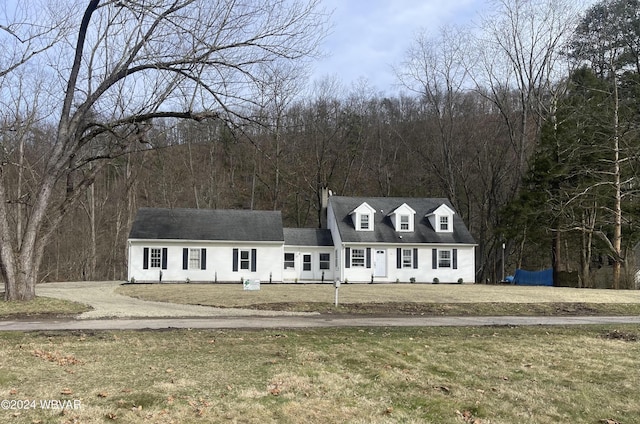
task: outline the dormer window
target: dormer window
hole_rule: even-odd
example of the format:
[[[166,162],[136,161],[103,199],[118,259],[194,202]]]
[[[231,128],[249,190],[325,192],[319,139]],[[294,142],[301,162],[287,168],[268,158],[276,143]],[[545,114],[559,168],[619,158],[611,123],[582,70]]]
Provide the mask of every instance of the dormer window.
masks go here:
[[[388,215],[396,231],[401,232],[413,232],[414,230],[415,215],[416,211],[405,203],[404,203],[395,209]]]
[[[455,212],[449,207],[445,204],[441,204],[440,206],[436,208],[431,212],[426,215],[433,229],[438,233],[453,233],[453,219]]]
[[[374,216],[376,212],[371,206],[364,202],[350,213],[353,222],[354,228],[358,231],[374,231]]]

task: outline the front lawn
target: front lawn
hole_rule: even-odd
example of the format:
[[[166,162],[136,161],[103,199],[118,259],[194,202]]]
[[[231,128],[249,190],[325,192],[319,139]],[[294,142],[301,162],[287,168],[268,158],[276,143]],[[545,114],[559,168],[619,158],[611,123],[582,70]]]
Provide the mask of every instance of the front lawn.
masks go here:
[[[262,284],[260,291],[244,291],[241,284],[125,284],[116,289],[118,293],[146,300],[221,307],[233,307],[303,312],[318,312],[330,314],[420,315],[443,316],[554,315],[640,315],[640,291],[577,289],[573,288],[476,285],[374,284],[343,284],[339,290],[339,308],[335,307],[335,290],[331,284]]]
[[[475,423],[479,424],[566,423],[635,422],[640,414],[640,330],[635,326],[597,326],[592,327],[460,328],[391,328],[240,331],[194,330],[0,333],[0,397],[11,402],[0,413],[4,423],[188,423],[211,422],[276,423]],[[52,407],[50,400],[60,400],[69,407],[63,411],[41,407]],[[18,401],[34,401],[35,408],[17,409]]]

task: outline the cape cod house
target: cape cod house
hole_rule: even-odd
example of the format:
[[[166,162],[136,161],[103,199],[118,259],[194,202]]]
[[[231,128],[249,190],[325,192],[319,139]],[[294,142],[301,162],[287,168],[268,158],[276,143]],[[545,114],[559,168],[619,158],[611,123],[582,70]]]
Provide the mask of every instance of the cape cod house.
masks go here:
[[[468,230],[446,199],[404,198],[362,198],[333,196],[328,199],[327,224],[331,232],[335,248],[336,262],[335,276],[342,281],[356,282],[363,281],[442,283],[475,282],[475,242]]]
[[[284,239],[281,212],[271,211],[182,209],[143,208],[138,211],[129,236],[128,245],[128,281],[149,282],[214,282],[239,281],[243,279],[254,279],[264,281],[282,281],[282,263]]]
[[[283,228],[281,212],[270,211],[142,208],[138,211],[128,239],[128,280],[138,282],[239,282],[245,280],[258,280],[262,282],[332,282],[336,280],[353,283],[385,282],[450,283],[475,281],[475,242],[464,224],[446,199],[401,198],[372,198],[329,196],[326,205],[326,229]]]

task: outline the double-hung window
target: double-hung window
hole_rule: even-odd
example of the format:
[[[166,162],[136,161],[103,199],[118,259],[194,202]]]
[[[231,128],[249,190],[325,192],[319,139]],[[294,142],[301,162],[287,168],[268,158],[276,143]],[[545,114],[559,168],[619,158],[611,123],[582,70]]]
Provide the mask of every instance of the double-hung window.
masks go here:
[[[413,250],[411,249],[403,249],[402,252],[402,267],[405,268],[412,268],[413,266]]]
[[[367,230],[370,228],[369,224],[371,223],[369,222],[370,216],[367,214],[361,214],[360,217],[360,229],[363,230]]]
[[[330,268],[330,254],[328,253],[320,253],[319,256],[319,269],[322,270],[329,270]]]
[[[354,267],[365,267],[365,249],[352,249],[351,252],[351,266]]]
[[[245,271],[256,272],[257,270],[257,249],[245,249],[233,248],[233,259],[232,268],[233,272],[237,272],[241,270]]]
[[[240,269],[245,270],[249,270],[251,267],[251,258],[250,251],[248,250],[240,250]]]
[[[159,268],[161,267],[162,259],[162,250],[159,248],[150,248],[149,251],[149,267],[152,268]]]
[[[450,250],[439,250],[439,256],[438,267],[441,268],[451,268],[451,258],[452,258]]]
[[[164,247],[163,248],[151,247],[143,247],[143,269],[167,269],[168,248]]]
[[[440,220],[440,231],[449,231],[449,217],[447,216],[441,216],[439,222]]]
[[[189,249],[189,269],[201,269],[201,249],[197,248],[193,248]]]
[[[284,269],[295,269],[295,254],[293,253],[284,253]]]
[[[182,270],[206,270],[206,248],[183,248],[183,255]]]
[[[445,268],[458,269],[458,249],[432,249],[432,269]]]
[[[409,218],[411,218],[407,215],[401,215],[400,218],[400,230],[403,231],[409,231],[410,229],[409,222]]]

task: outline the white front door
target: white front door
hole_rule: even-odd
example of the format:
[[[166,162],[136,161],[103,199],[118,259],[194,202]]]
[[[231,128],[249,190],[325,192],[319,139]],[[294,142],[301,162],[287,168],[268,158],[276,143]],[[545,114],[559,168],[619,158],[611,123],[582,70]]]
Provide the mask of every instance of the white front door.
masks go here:
[[[314,279],[314,275],[313,268],[314,265],[312,261],[312,253],[302,253],[301,256],[302,261],[301,279],[306,280],[310,280]]]
[[[382,249],[375,250],[374,267],[374,277],[385,277],[387,273],[386,272],[386,250]]]

